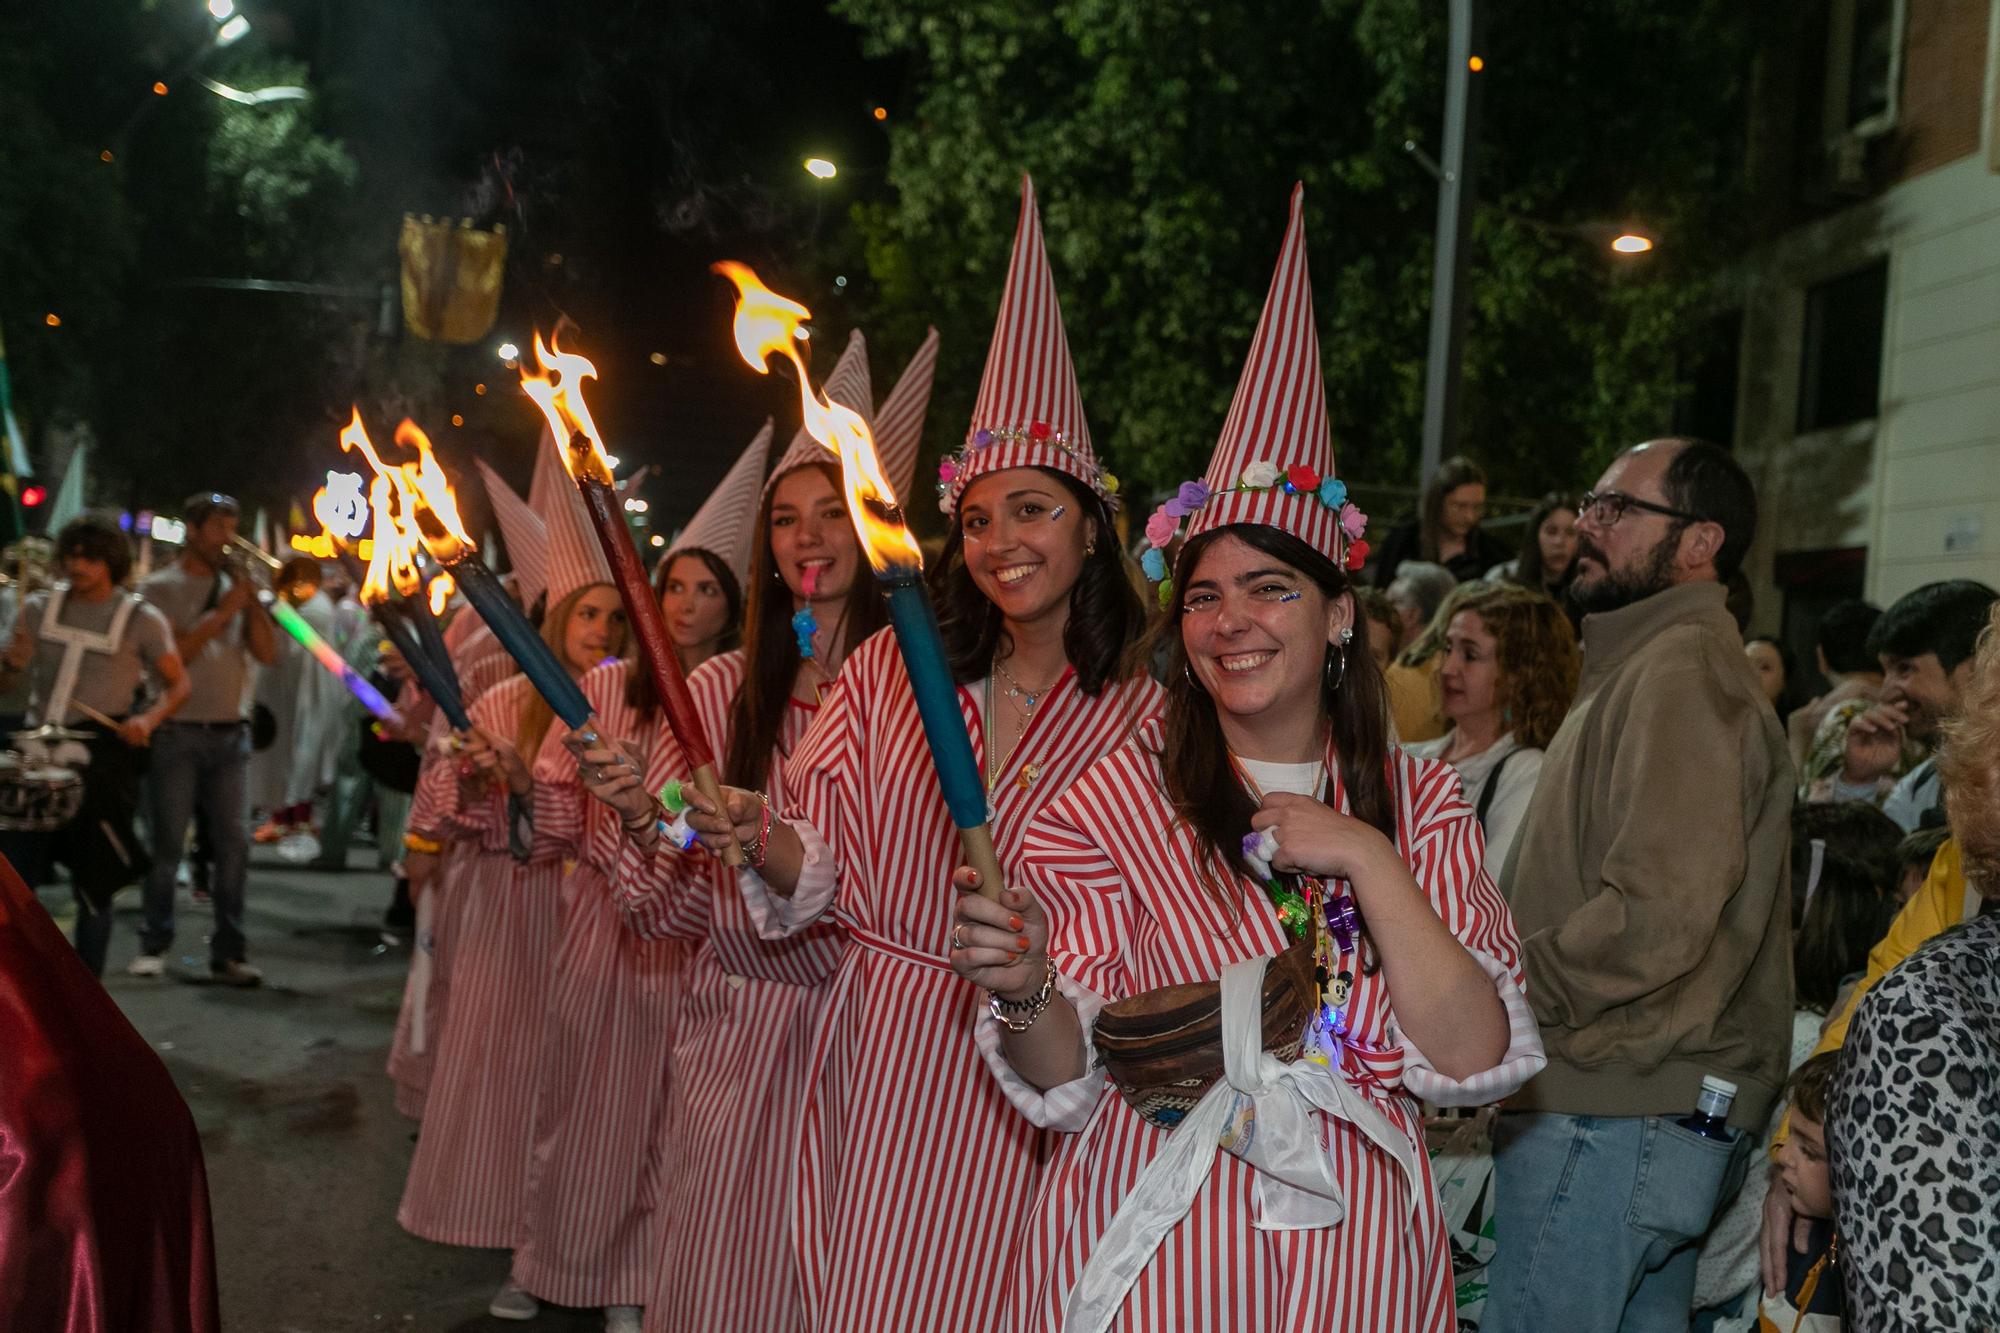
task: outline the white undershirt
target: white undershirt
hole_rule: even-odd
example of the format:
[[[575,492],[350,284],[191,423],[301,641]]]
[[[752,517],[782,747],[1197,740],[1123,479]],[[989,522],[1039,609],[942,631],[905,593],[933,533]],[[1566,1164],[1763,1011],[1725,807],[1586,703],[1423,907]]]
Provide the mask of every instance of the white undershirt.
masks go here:
[[[1326,779],[1323,761],[1315,760],[1298,763],[1280,763],[1247,759],[1239,756],[1237,761],[1259,790],[1266,794],[1278,792],[1322,798]]]

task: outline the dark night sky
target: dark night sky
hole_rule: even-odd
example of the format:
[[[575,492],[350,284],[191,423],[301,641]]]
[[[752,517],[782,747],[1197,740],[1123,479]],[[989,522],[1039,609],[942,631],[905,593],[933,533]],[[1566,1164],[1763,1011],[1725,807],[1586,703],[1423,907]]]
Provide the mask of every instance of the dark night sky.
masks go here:
[[[467,417],[463,432],[431,423],[449,464],[470,445],[524,487],[539,417],[490,350],[568,317],[579,330],[570,345],[595,359],[602,377],[591,402],[612,447],[628,463],[658,462],[669,470],[646,485],[662,530],[683,520],[770,412],[787,432],[798,417],[789,382],[755,376],[738,360],[728,335],[729,288],[707,268],[717,258],[744,259],[838,330],[843,323],[829,273],[809,287],[815,233],[830,239],[851,203],[881,185],[888,146],[871,108],[896,109],[894,68],[862,59],[855,31],[817,5],[767,0],[628,5],[424,0],[285,0],[287,18],[259,29],[271,51],[307,60],[322,94],[321,132],[343,139],[360,162],[371,231],[378,228],[386,264],[401,213],[474,214],[506,221],[513,240],[501,317],[489,340],[450,357],[450,409]],[[840,162],[841,177],[823,184],[802,170],[809,154]]]

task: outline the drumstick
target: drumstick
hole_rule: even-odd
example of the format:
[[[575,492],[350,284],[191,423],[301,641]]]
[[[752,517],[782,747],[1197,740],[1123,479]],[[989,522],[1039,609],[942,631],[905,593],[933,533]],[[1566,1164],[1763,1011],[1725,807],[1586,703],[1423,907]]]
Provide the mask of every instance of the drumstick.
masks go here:
[[[113,718],[89,705],[78,700],[72,699],[69,706],[84,714],[89,718],[115,731],[121,724],[118,720]]]

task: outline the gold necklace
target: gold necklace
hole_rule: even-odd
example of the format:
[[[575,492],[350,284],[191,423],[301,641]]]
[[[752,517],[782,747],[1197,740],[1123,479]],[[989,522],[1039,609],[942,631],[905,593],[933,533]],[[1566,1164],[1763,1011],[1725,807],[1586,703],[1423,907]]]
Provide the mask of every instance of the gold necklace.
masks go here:
[[[1004,692],[1009,699],[1016,702],[1026,713],[1031,714],[1038,703],[1054,686],[1055,682],[1031,691],[1021,684],[997,657],[993,663],[994,670],[1008,681],[1008,686]],[[1062,677],[1059,671],[1057,681]]]

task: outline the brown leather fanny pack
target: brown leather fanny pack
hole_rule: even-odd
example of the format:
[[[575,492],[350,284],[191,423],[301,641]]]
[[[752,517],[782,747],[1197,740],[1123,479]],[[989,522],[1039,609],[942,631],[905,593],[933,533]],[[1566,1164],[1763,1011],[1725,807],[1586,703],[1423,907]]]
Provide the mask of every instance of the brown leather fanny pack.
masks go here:
[[[1165,986],[1106,1005],[1097,1019],[1093,1041],[1106,1072],[1127,1103],[1147,1122],[1165,1130],[1175,1128],[1223,1074],[1220,981]],[[1262,1027],[1264,1049],[1286,1063],[1298,1059],[1314,1004],[1314,959],[1309,937],[1290,946],[1268,965],[1263,978]]]

